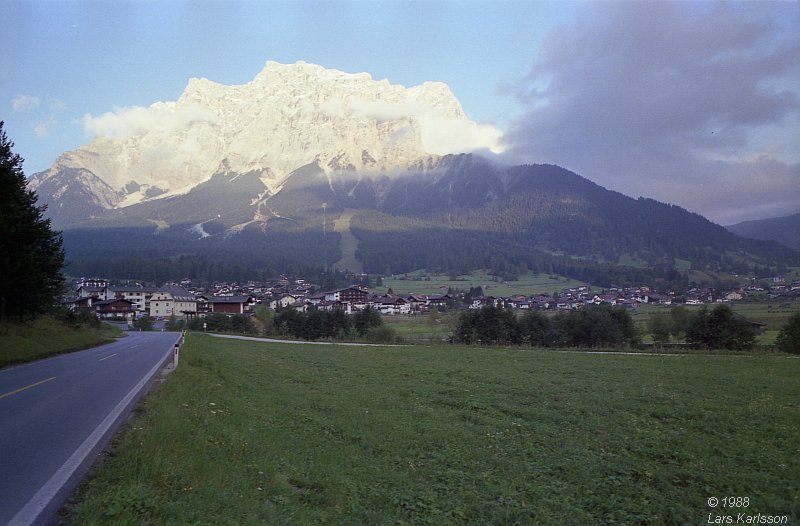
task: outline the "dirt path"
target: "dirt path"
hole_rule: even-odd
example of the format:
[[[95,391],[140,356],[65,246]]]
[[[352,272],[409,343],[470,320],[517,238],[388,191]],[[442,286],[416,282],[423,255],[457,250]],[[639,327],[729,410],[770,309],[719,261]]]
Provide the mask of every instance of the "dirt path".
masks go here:
[[[331,342],[287,340],[264,338],[242,336],[215,334],[211,333],[210,336],[221,338],[235,339],[268,343],[294,344],[311,345],[323,345],[346,346],[387,347],[400,347],[403,345],[385,344],[353,343],[343,342]]]

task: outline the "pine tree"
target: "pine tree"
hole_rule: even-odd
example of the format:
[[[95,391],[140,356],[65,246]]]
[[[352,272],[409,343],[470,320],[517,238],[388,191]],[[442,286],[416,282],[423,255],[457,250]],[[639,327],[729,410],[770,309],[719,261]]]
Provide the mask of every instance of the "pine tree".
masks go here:
[[[8,317],[22,318],[47,311],[56,301],[64,282],[61,271],[64,261],[61,235],[51,229],[50,220],[43,217],[45,206],[36,206],[37,194],[27,189],[26,180],[22,168],[23,159],[12,150],[14,143],[8,140],[0,120],[0,322]]]

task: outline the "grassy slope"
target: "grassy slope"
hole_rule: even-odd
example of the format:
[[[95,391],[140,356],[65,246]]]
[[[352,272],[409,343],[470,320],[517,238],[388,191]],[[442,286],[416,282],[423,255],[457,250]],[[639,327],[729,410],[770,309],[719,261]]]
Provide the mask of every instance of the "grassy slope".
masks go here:
[[[29,322],[19,323],[6,323],[0,324],[0,367],[15,363],[30,361],[54,355],[88,348],[110,342],[120,335],[120,330],[104,323],[99,330],[84,327],[74,328],[66,326],[50,318],[43,317]]]
[[[192,334],[183,348],[181,367],[146,403],[103,468],[80,489],[75,524],[547,524],[706,524],[709,496],[749,496],[749,513],[787,514],[800,519],[800,415],[796,403],[800,395],[800,360],[779,356],[739,357],[725,356],[641,357],[454,347],[362,348],[307,346],[234,342]]]
[[[336,264],[336,268],[347,270],[357,274],[363,272],[363,266],[360,261],[356,258],[355,254],[358,247],[358,239],[354,236],[350,230],[350,223],[355,211],[349,209],[344,211],[334,224],[334,231],[341,235],[340,249],[342,254],[341,259]]]

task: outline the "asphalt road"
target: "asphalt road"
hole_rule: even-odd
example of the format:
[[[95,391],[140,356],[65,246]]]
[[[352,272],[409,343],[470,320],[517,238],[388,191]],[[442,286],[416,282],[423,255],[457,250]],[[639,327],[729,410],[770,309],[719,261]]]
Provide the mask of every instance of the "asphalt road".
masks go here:
[[[180,334],[163,332],[132,333],[112,344],[0,370],[0,524],[45,524],[51,519],[89,468],[97,455],[108,442],[164,363],[171,357]]]

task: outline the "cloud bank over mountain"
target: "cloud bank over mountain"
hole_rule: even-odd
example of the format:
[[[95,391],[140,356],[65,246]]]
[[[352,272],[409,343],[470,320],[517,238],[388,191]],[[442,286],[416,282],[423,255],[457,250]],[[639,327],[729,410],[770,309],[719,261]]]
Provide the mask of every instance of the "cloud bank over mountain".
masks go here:
[[[217,116],[207,109],[197,104],[181,106],[171,103],[160,102],[148,107],[137,107],[117,108],[112,112],[108,112],[96,117],[86,114],[84,118],[84,127],[87,132],[95,136],[117,139],[126,139],[133,136],[150,132],[165,133],[171,133],[187,127],[195,122],[202,121],[213,123],[217,121]]]
[[[303,62],[287,65],[269,61],[253,80],[241,85],[224,85],[202,78],[191,78],[178,100],[157,102],[147,107],[125,107],[96,116],[84,115],[84,129],[95,137],[91,143],[61,155],[48,170],[33,175],[30,186],[35,189],[46,183],[60,196],[69,190],[79,196],[94,195],[99,203],[122,208],[146,201],[185,193],[220,172],[257,173],[270,194],[279,191],[286,178],[294,171],[315,163],[331,178],[336,172],[397,173],[427,157],[478,151],[503,152],[502,133],[491,125],[479,124],[469,119],[446,83],[427,82],[408,88],[373,79],[368,73],[352,74]]]
[[[528,74],[507,89],[526,107],[523,115],[514,122],[506,138],[514,157],[530,162],[554,162],[575,170],[600,183],[632,195],[647,195],[699,211],[721,223],[741,216],[768,217],[800,210],[800,10],[792,9],[785,25],[759,15],[754,3],[752,16],[747,17],[727,4],[684,4],[669,2],[589,3],[576,23],[551,30]]]

